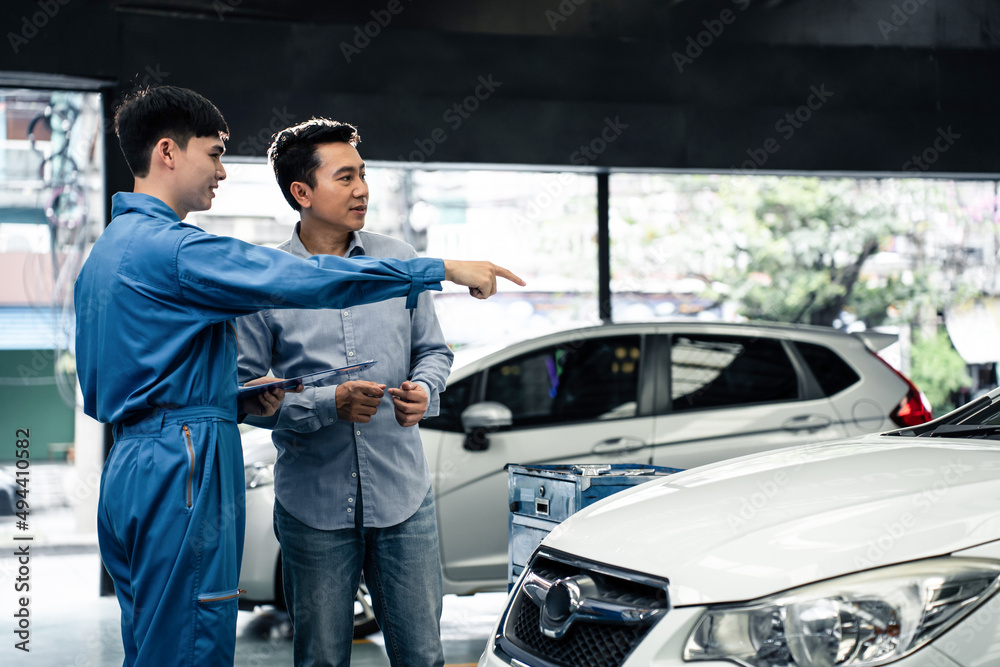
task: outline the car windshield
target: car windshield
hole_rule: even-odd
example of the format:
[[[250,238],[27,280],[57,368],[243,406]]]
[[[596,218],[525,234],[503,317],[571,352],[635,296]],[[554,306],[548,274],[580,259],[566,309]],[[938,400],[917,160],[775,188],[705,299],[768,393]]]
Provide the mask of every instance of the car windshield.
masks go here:
[[[899,430],[887,434],[905,437],[951,437],[1000,439],[1000,392],[994,391],[975,400],[937,419],[919,426]]]

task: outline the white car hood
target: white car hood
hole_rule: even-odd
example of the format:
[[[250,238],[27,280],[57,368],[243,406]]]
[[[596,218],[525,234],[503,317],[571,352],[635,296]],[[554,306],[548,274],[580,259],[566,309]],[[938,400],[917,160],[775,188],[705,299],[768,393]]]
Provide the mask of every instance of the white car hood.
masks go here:
[[[542,544],[592,561],[667,578],[674,606],[749,600],[819,580],[871,568],[944,554],[1000,539],[1000,442],[866,436],[854,439],[785,449],[700,467],[626,490],[580,511],[555,528]]]

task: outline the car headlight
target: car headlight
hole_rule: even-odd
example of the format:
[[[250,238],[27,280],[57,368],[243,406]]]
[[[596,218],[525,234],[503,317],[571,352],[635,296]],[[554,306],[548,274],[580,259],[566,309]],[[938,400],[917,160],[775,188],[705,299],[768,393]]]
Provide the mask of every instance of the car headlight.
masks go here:
[[[273,462],[266,463],[259,462],[245,465],[245,475],[246,489],[250,490],[262,486],[271,485],[274,483],[273,470],[274,466]]]
[[[953,558],[936,558],[863,572],[813,584],[749,603],[708,608],[686,641],[683,658],[687,661],[726,660],[753,667],[866,667],[888,664],[913,652],[950,628],[1000,589],[1000,563],[992,560]]]

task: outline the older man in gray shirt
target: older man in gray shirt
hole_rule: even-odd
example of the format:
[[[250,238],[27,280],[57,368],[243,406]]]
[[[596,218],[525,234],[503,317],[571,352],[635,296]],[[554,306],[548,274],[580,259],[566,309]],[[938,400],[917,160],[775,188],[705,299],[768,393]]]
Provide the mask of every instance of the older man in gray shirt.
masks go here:
[[[341,310],[268,310],[239,320],[240,379],[258,378],[271,369],[277,377],[291,377],[374,359],[377,365],[336,384],[305,387],[301,394],[287,394],[278,414],[267,420],[248,420],[272,429],[276,448],[274,525],[282,550],[284,592],[294,628],[293,652],[295,665],[350,665],[355,593],[363,571],[391,664],[400,667],[441,666],[444,661],[440,638],[441,570],[431,479],[417,427],[420,418],[436,415],[453,357],[444,340],[429,294],[419,295],[416,308],[408,311],[402,298]],[[279,247],[300,258],[320,254],[408,258],[417,254],[407,243],[362,230],[369,200],[364,166],[356,147],[359,139],[353,126],[317,118],[279,132],[268,153],[283,195],[302,216],[290,240]]]

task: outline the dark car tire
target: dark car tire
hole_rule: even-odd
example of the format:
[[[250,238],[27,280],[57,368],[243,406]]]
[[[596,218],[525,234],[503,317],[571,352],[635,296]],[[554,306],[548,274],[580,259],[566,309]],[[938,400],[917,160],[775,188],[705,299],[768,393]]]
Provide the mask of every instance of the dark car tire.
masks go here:
[[[356,595],[355,605],[354,634],[354,639],[362,639],[378,631],[379,627],[374,615],[370,596],[366,584],[362,581]]]
[[[14,497],[14,493],[15,492],[0,488],[0,516],[13,516],[16,512]]]
[[[279,557],[278,557],[275,569],[275,594],[273,603],[274,607],[282,611],[287,611],[287,607],[285,597],[283,583],[282,559],[279,551]]]
[[[362,581],[355,598],[354,639],[362,639],[378,631],[379,627],[374,615],[368,590],[366,584]],[[286,611],[281,563],[280,557],[276,567],[275,578],[275,595],[274,606],[280,610]]]

